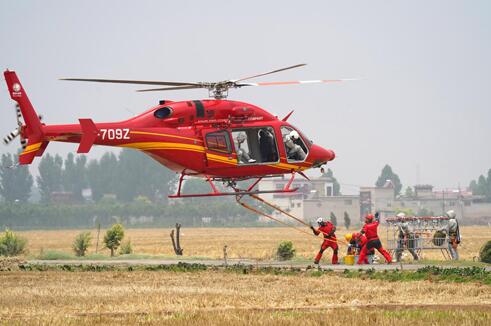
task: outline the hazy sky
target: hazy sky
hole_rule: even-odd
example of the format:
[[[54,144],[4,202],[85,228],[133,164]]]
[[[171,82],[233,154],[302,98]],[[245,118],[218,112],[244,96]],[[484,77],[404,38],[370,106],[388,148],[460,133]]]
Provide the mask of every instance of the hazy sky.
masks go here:
[[[308,63],[307,67],[278,74],[261,80],[325,79],[362,76],[364,80],[336,85],[316,85],[252,88],[231,91],[229,98],[253,103],[281,116],[295,108],[291,121],[320,145],[334,150],[338,156],[330,165],[346,193],[356,189],[346,185],[373,185],[384,164],[389,163],[405,185],[428,183],[441,187],[467,186],[469,181],[491,168],[491,1],[247,1],[0,1],[0,66],[16,70],[36,109],[43,114],[46,123],[75,123],[78,118],[92,117],[95,122],[120,120],[146,109],[164,98],[178,100],[203,98],[208,94],[202,90],[139,94],[134,86],[63,82],[56,79],[67,76],[188,81],[213,81],[244,76],[298,63]],[[0,133],[2,137],[16,125],[13,105],[3,80],[0,87]],[[63,153],[76,150],[76,145],[51,143],[46,151]],[[106,148],[96,148],[88,157],[98,157]],[[17,145],[1,146],[0,152],[13,151]]]

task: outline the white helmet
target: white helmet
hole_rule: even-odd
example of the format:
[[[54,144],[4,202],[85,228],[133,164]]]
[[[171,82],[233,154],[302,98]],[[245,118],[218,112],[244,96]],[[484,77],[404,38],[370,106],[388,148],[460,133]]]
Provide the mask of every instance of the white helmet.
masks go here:
[[[454,210],[450,210],[446,212],[447,217],[451,219],[455,219],[456,218],[456,214]]]
[[[324,221],[322,217],[318,217],[316,221],[318,225],[320,225],[324,224]]]
[[[289,133],[289,136],[290,138],[296,140],[297,138],[298,140],[300,136],[299,135],[297,131],[293,130]]]
[[[237,142],[240,143],[244,142],[246,139],[247,138],[245,133],[243,132],[242,132],[238,134],[236,140],[237,138]]]
[[[406,216],[407,215],[403,212],[401,212],[397,214],[396,217],[401,218],[405,218]]]
[[[407,233],[409,233],[409,224],[406,222],[404,222],[400,224],[400,228],[402,232]]]

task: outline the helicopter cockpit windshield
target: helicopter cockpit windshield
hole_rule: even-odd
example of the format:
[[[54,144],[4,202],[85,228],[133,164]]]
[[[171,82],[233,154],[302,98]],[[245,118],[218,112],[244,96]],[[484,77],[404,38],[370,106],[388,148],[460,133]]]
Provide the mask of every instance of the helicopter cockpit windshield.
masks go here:
[[[308,148],[301,136],[297,131],[290,127],[282,126],[281,128],[281,132],[287,156],[287,161],[292,162],[304,162],[308,154]]]

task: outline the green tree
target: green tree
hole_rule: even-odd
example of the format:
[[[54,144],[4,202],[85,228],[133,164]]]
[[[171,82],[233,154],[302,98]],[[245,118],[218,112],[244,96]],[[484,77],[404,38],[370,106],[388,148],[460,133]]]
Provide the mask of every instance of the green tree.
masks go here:
[[[489,169],[487,175],[486,181],[486,185],[485,189],[484,194],[488,200],[491,200],[491,169]]]
[[[347,230],[348,228],[349,230],[349,228],[351,224],[351,220],[348,213],[345,210],[344,215],[344,224]]]
[[[78,156],[75,160],[73,153],[69,153],[66,158],[64,164],[64,168],[62,176],[62,181],[64,190],[67,191],[72,192],[76,200],[81,201],[83,200],[82,191],[87,186],[86,175],[86,165],[87,159],[85,155]]]
[[[89,186],[92,192],[92,198],[94,201],[98,201],[102,198],[104,194],[114,194],[118,185],[118,161],[115,155],[110,152],[106,152],[99,161],[93,160],[89,162],[87,169],[87,178]],[[132,173],[130,170],[128,173]]]
[[[6,228],[4,236],[0,236],[0,256],[16,256],[21,254],[25,252],[25,247],[27,243],[27,240],[18,236],[13,232]]]
[[[33,179],[26,165],[21,165],[14,167],[14,157],[10,154],[3,154],[1,158],[0,175],[0,195],[8,202],[14,202],[16,201],[27,202],[30,196],[33,183]]]
[[[382,170],[381,174],[378,178],[375,185],[378,187],[383,187],[387,180],[391,180],[394,185],[395,189],[395,195],[399,195],[402,188],[402,185],[399,176],[393,172],[392,168],[388,165],[385,165],[383,169]]]
[[[413,198],[415,194],[412,187],[408,186],[405,191],[405,196],[409,198]]]
[[[90,232],[83,232],[79,234],[78,234],[75,239],[73,245],[72,243],[72,248],[77,256],[85,256],[86,253],[89,246],[90,246],[90,242],[92,238]]]
[[[120,245],[122,240],[124,236],[124,227],[120,224],[114,224],[106,233],[104,237],[104,243],[107,248],[110,249],[111,253],[111,257],[113,257],[115,252]]]
[[[144,196],[149,198],[154,201],[159,198],[165,201],[175,180],[175,173],[143,153],[135,150],[125,149],[119,154],[118,169],[118,184],[114,191],[120,201],[130,201],[139,196]]]
[[[278,259],[283,261],[292,259],[295,255],[296,250],[294,249],[293,244],[291,241],[282,241],[279,245],[277,249],[277,255]]]
[[[61,191],[62,187],[62,170],[63,162],[62,158],[58,154],[52,157],[49,153],[44,155],[40,162],[39,167],[39,174],[36,180],[37,180],[38,187],[41,195],[41,201],[45,203],[51,202],[51,196],[52,192]]]
[[[331,212],[330,215],[330,219],[331,223],[335,226],[337,226],[337,218],[334,212]]]
[[[473,195],[477,195],[477,189],[478,189],[476,180],[472,180],[470,183],[469,188]]]
[[[468,188],[472,191],[473,195],[478,195],[483,196],[489,201],[491,201],[491,169],[489,169],[487,175],[487,177],[483,175],[480,175],[476,182],[476,180],[472,180]]]
[[[341,194],[340,190],[341,188],[340,184],[339,183],[335,177],[334,178],[333,172],[329,167],[328,170],[320,177],[324,178],[328,178],[332,180],[333,184],[333,195],[336,196],[340,196]]]
[[[481,261],[486,263],[491,264],[491,240],[489,241],[487,241],[480,250],[479,256],[480,260]]]
[[[130,240],[129,240],[125,242],[121,245],[119,252],[120,255],[126,255],[131,254],[133,253],[133,249],[132,244]]]
[[[485,176],[484,175],[480,175],[478,179],[478,183],[477,183],[479,195],[483,195],[484,196],[486,195],[487,185],[487,181]]]

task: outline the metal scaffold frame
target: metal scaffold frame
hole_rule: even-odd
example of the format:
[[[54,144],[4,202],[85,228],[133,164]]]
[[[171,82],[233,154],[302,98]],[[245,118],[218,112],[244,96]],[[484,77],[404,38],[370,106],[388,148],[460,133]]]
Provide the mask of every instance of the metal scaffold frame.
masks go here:
[[[443,256],[446,260],[450,260],[451,256],[448,248],[449,246],[449,238],[447,234],[449,218],[444,216],[440,216],[436,217],[432,216],[418,217],[399,217],[390,217],[386,219],[387,245],[388,250],[392,255],[402,244],[402,249],[405,250],[410,248],[414,250],[420,258],[423,251],[426,250],[440,250]],[[404,223],[411,235],[414,235],[414,239],[408,238],[401,240],[399,237],[399,232]],[[436,231],[445,231],[445,237],[435,237]]]

